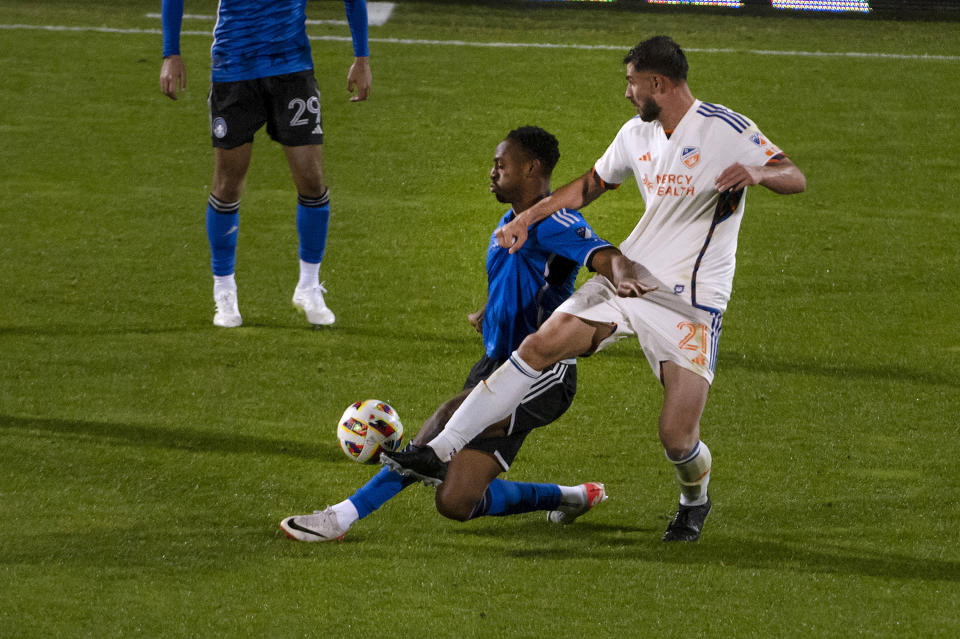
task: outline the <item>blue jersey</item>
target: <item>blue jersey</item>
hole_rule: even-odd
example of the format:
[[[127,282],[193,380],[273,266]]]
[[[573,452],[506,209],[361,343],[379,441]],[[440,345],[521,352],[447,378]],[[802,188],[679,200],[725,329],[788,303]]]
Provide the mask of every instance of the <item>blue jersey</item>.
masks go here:
[[[216,82],[230,82],[311,70],[313,66],[311,47],[306,33],[305,21],[306,0],[221,0],[219,8],[212,49],[211,79]]]
[[[261,78],[313,69],[312,53],[306,30],[306,0],[220,0],[212,50],[211,80],[215,82],[228,82]],[[164,30],[164,56],[179,54],[179,36],[183,10],[183,0],[163,0],[161,7]],[[368,56],[366,0],[344,0],[356,56]]]
[[[488,298],[482,324],[484,344],[487,356],[494,359],[504,359],[515,350],[526,336],[534,332],[542,321],[573,292],[575,279],[580,265],[585,265],[594,251],[612,245],[596,235],[579,212],[563,208],[528,229],[528,238],[519,251],[511,255],[508,250],[500,247],[494,234],[491,239],[487,254]],[[515,213],[511,209],[501,220],[497,228],[513,219]]]

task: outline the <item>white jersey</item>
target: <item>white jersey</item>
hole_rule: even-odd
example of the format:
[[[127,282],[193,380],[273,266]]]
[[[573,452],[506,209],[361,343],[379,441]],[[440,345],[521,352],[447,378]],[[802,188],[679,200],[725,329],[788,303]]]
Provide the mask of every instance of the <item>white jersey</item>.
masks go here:
[[[781,151],[761,134],[752,121],[722,106],[696,100],[668,139],[659,121],[646,122],[636,117],[626,122],[594,168],[597,175],[609,185],[617,185],[633,174],[645,203],[645,212],[631,234],[619,247],[623,254],[644,266],[675,295],[701,309],[723,313],[732,291],[737,240],[745,202],[744,194],[720,194],[715,187],[715,178],[731,164],[762,165],[782,157]]]

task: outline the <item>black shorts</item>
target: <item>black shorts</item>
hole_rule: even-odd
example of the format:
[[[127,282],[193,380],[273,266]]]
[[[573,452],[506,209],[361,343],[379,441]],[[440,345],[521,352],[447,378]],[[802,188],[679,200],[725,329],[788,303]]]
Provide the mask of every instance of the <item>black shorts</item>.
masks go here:
[[[212,142],[214,147],[230,149],[253,141],[256,132],[266,123],[269,136],[278,143],[288,146],[318,145],[323,143],[323,134],[319,93],[313,70],[234,82],[212,82],[208,100]]]
[[[485,437],[481,435],[467,444],[466,448],[483,451],[493,455],[505,471],[509,469],[527,436],[532,429],[546,425],[558,419],[571,405],[576,392],[576,360],[564,360],[543,371],[512,415],[505,437]],[[495,371],[505,360],[495,360],[484,355],[472,368],[463,389],[474,387]]]

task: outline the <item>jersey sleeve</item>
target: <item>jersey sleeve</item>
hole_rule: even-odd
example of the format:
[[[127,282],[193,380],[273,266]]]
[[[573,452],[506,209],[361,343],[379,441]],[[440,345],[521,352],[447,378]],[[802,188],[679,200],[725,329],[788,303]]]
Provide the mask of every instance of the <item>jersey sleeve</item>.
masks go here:
[[[622,127],[604,153],[597,161],[594,166],[594,172],[603,182],[607,188],[613,188],[622,183],[633,174],[626,142],[626,130],[630,123],[630,121]]]
[[[172,55],[180,55],[180,36],[183,12],[184,8],[184,0],[162,0],[161,5],[161,19],[163,39],[163,43],[162,56],[165,58]]]
[[[537,241],[543,249],[569,259],[581,265],[586,265],[594,251],[611,246],[609,242],[598,236],[579,212],[575,210],[561,209],[535,225]]]
[[[368,28],[368,18],[366,0],[344,0],[346,14],[352,38],[354,53],[355,57],[365,57],[369,56]]]
[[[751,121],[749,126],[739,135],[739,148],[745,159],[740,161],[745,164],[760,165],[775,163],[786,157],[784,153],[763,134],[756,125]]]

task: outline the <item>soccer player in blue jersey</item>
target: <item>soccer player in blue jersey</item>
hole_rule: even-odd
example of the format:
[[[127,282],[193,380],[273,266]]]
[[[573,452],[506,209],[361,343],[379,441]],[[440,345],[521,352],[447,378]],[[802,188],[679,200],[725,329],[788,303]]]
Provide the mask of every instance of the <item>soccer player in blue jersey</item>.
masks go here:
[[[445,402],[423,425],[413,442],[420,447],[439,433],[473,387],[481,385],[562,301],[570,296],[580,264],[599,271],[638,294],[646,291],[633,278],[632,262],[595,233],[576,210],[559,210],[530,229],[529,240],[516,254],[498,246],[495,235],[491,236],[487,255],[488,299],[484,308],[469,318],[483,336],[484,354],[470,371],[462,392]],[[545,510],[553,523],[568,524],[606,498],[604,486],[596,481],[574,486],[506,481],[496,477],[508,470],[529,431],[558,419],[571,404],[576,390],[576,359],[564,359],[543,371],[525,397],[507,418],[494,423],[452,458],[437,489],[436,506],[441,515],[461,521],[483,516],[500,516]],[[556,138],[538,127],[522,127],[511,132],[497,147],[489,187],[499,201],[513,206],[500,220],[498,228],[550,193],[550,174],[560,156]],[[280,524],[289,537],[303,541],[324,541],[342,538],[354,521],[367,516],[416,480],[385,467],[350,498],[316,513],[285,518]]]
[[[211,135],[214,152],[214,172],[206,213],[206,224],[214,282],[215,325],[223,327],[241,326],[235,275],[240,200],[251,157],[254,135],[265,123],[270,137],[282,145],[298,192],[296,223],[299,236],[300,277],[293,296],[293,304],[302,310],[312,325],[330,325],[336,318],[325,302],[318,271],[325,251],[331,199],[323,176],[322,155],[323,133],[319,93],[313,70],[312,52],[305,28],[307,0],[220,0],[212,50],[211,90],[209,96]],[[184,0],[162,0],[163,62],[160,75],[161,91],[175,101],[178,91],[186,88],[186,69],[180,55],[179,41]],[[344,0],[355,56],[347,77],[352,101],[366,100],[371,86],[365,0]]]

